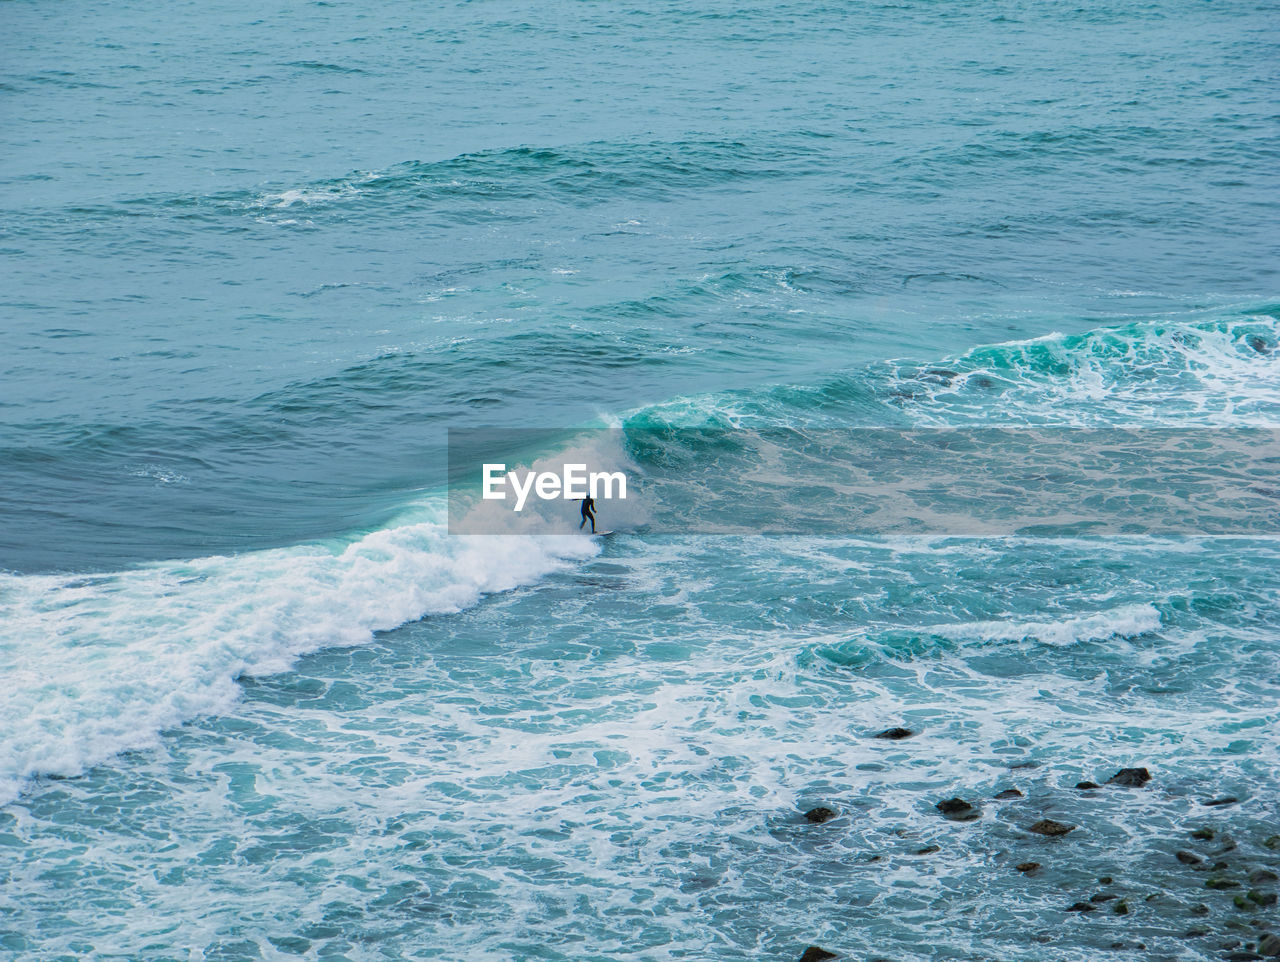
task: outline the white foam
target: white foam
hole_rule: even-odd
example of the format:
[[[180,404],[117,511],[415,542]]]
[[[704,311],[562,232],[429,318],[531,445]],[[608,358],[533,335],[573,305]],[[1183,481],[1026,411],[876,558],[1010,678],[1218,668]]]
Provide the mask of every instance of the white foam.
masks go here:
[[[170,470],[154,464],[148,464],[130,471],[130,477],[151,478],[161,484],[187,484],[190,480],[187,476],[175,471]]]
[[[1274,386],[1279,353],[1251,348],[1247,338],[1257,335],[1272,343],[1280,332],[1278,321],[1268,315],[1250,315],[1230,320],[1147,322],[1123,328],[1102,328],[1077,336],[1054,334],[987,347],[939,363],[957,367],[962,373],[947,384],[922,390],[929,403],[910,405],[909,412],[917,422],[953,424],[973,418],[1078,425],[1130,423],[1170,426],[1280,426],[1280,402]],[[998,398],[973,389],[981,376],[1000,386]]]
[[[259,208],[286,209],[297,205],[310,206],[344,200],[362,193],[356,183],[344,182],[333,186],[305,188],[293,188],[265,194],[253,201],[249,206]],[[371,179],[366,176],[363,181]]]
[[[1159,611],[1149,603],[1123,606],[1089,615],[1053,621],[987,621],[941,626],[929,630],[937,636],[958,641],[1033,641],[1056,646],[1065,646],[1086,641],[1098,641],[1114,637],[1132,638],[1158,630],[1162,623]]]
[[[366,644],[373,634],[429,615],[454,612],[476,604],[483,596],[528,584],[599,550],[593,540],[574,536],[449,538],[437,506],[399,525],[334,548],[315,545],[158,564],[134,570],[91,576],[0,576],[0,654],[6,666],[6,684],[0,695],[0,802],[14,798],[24,781],[37,774],[74,774],[121,751],[154,744],[160,732],[198,715],[224,711],[239,698],[238,675],[285,671],[299,655],[327,647]]]

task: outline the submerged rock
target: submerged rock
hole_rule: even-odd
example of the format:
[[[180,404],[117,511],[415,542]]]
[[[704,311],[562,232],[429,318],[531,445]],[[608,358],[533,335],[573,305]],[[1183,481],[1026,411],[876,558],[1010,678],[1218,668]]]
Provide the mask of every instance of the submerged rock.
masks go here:
[[[1091,896],[1089,901],[1096,904],[1099,904],[1114,900],[1118,898],[1116,895],[1107,893],[1098,893],[1092,896]]]
[[[1148,769],[1144,767],[1138,768],[1126,768],[1119,771],[1108,780],[1108,784],[1113,784],[1125,787],[1142,787],[1150,781],[1151,775]]]
[[[1004,800],[1024,797],[1024,793],[1015,788],[1011,788],[1003,790],[994,796],[996,800]]]
[[[1043,819],[1028,827],[1028,831],[1049,837],[1058,837],[1063,836],[1074,830],[1076,826],[1058,822],[1050,819]]]
[[[1240,882],[1219,876],[1215,876],[1206,880],[1205,887],[1214,890],[1223,890],[1236,888],[1240,888]]]
[[[804,812],[804,818],[809,822],[813,824],[821,824],[834,818],[839,814],[833,809],[824,806],[820,806]]]
[[[1275,892],[1264,893],[1255,889],[1251,889],[1247,894],[1247,898],[1255,904],[1261,907],[1267,907],[1276,905],[1278,900]]]
[[[1182,864],[1193,866],[1198,866],[1203,864],[1203,859],[1190,852],[1180,850],[1175,853],[1175,858]]]
[[[1263,336],[1256,334],[1251,334],[1246,338],[1246,342],[1251,349],[1260,354],[1268,354],[1273,350],[1273,346]]]
[[[930,845],[916,851],[915,855],[925,855],[934,853],[940,851],[941,847],[937,845]]]
[[[896,740],[901,740],[912,736],[916,733],[909,729],[901,727],[893,727],[880,732],[873,736],[875,739]]]
[[[1212,840],[1215,836],[1214,830],[1206,827],[1194,830],[1191,834],[1191,837],[1198,840]]]
[[[935,808],[951,821],[971,821],[980,817],[980,811],[969,803],[957,797],[954,797],[936,804]]]
[[[1258,945],[1258,950],[1263,956],[1276,957],[1280,957],[1280,938],[1270,933],[1263,935]]]
[[[1263,869],[1254,872],[1249,875],[1249,880],[1251,884],[1258,885],[1270,882],[1275,882],[1279,878],[1275,872]]]
[[[1085,913],[1092,912],[1097,910],[1097,906],[1088,902],[1077,902],[1067,907],[1066,911],[1071,912],[1078,912]]]
[[[1015,867],[1017,871],[1025,873],[1033,872],[1041,867],[1041,863],[1035,862],[1024,862],[1022,863],[1018,863]]]
[[[816,946],[810,946],[805,949],[798,962],[824,962],[827,960],[838,958],[837,954]]]
[[[1101,788],[1097,783],[1090,781],[1083,781],[1076,784],[1075,788],[1079,790],[1091,790]]]
[[[1229,805],[1238,803],[1239,799],[1233,796],[1228,796],[1202,802],[1207,807],[1215,807]]]
[[[1130,910],[1127,900],[1121,899],[1113,908],[1113,914],[1118,915],[1125,915],[1129,914]]]

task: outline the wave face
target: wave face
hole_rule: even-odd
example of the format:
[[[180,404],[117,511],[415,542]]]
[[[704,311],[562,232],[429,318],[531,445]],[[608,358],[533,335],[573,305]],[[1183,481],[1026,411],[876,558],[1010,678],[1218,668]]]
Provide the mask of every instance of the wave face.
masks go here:
[[[672,426],[823,431],[869,426],[1275,427],[1279,405],[1274,34],[1255,0],[1074,5],[896,3],[545,9],[523,5],[314,4],[266,12],[229,1],[174,19],[125,0],[54,20],[32,5],[7,4],[0,251],[0,956],[26,959],[795,958],[811,943],[854,957],[1092,961],[1110,953],[1207,961],[1254,937],[1275,863],[1280,563],[1272,538],[791,538],[450,539],[443,532],[446,427],[618,424],[641,471],[666,456],[706,467],[739,456],[724,444],[661,448]],[[1076,789],[1132,765],[1152,770],[1147,789]],[[764,507],[747,484],[726,508],[751,531]],[[972,823],[942,820],[935,803],[957,795],[975,804]],[[1043,840],[1026,829],[1045,816],[1078,826],[1067,839]],[[1208,889],[1186,850],[1240,888]],[[801,814],[821,804],[838,817],[813,826]]]

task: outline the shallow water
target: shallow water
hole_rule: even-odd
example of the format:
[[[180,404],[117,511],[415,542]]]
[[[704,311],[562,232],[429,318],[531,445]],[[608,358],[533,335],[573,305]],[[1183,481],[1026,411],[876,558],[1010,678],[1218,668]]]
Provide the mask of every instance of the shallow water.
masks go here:
[[[552,8],[513,4],[260,7],[73,3],[56,20],[32,2],[6,5],[2,87],[0,406],[0,726],[0,953],[15,958],[781,958],[818,943],[851,959],[1216,959],[1277,929],[1258,871],[1276,871],[1278,687],[1276,542],[1268,537],[1116,539],[615,536],[614,540],[450,538],[443,532],[445,428],[612,424],[634,440],[665,426],[839,431],[852,425],[1245,428],[1280,425],[1274,8],[1254,3],[1047,7],[1025,3]],[[1147,788],[1075,789],[1130,765],[1151,768]],[[957,795],[981,808],[977,821],[947,822],[933,805]],[[1026,831],[1045,816],[1080,826],[1059,840]],[[800,813],[821,804],[839,816],[813,826]],[[918,732],[902,742],[871,737],[898,724]]]

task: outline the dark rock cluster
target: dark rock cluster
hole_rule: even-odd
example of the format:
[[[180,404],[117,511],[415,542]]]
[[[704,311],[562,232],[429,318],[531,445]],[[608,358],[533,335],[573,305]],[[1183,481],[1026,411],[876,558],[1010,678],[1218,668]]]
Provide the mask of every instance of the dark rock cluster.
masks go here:
[[[1237,938],[1219,942],[1216,949],[1224,960],[1280,960],[1280,935],[1260,930],[1268,918],[1275,919],[1278,875],[1273,870],[1242,865],[1236,842],[1218,829],[1202,826],[1189,831],[1191,843],[1172,852],[1172,862],[1192,871],[1203,872],[1203,889],[1222,895],[1206,896],[1206,901],[1225,900],[1218,903],[1241,919],[1247,919],[1256,934],[1248,941]],[[1214,914],[1208,904],[1185,905],[1157,890],[1141,897],[1121,882],[1119,892],[1105,890],[1115,884],[1112,876],[1101,876],[1097,883],[1105,888],[1063,906],[1064,911],[1083,916],[1103,911],[1110,916],[1129,916],[1136,911],[1140,920],[1144,902],[1177,907],[1193,917],[1205,918]],[[1141,790],[1152,781],[1152,773],[1145,767],[1122,768],[1101,784],[1087,779],[1075,783],[1076,790],[1093,793],[1111,786]],[[945,820],[968,823],[982,818],[980,803],[955,796],[935,802],[934,808]],[[1049,839],[1062,839],[1077,830],[1077,825],[1042,817],[1025,827],[1026,832]],[[822,824],[839,815],[833,808],[821,806],[803,813],[809,823]],[[806,948],[799,962],[819,962],[839,956],[816,945]],[[916,734],[907,728],[889,728],[871,737],[884,740],[900,740]],[[1043,867],[1040,861],[1021,861],[1013,867],[1025,877],[1037,876]],[[994,800],[1009,801],[1027,798],[1022,789],[1007,787],[994,794]],[[1221,808],[1238,803],[1237,796],[1225,796],[1201,801],[1206,808]],[[1191,928],[1182,933],[1184,938],[1198,939],[1210,936],[1208,928]],[[1261,846],[1272,851],[1280,850],[1280,834],[1261,840]],[[931,844],[914,850],[913,855],[922,856],[941,851],[941,845]],[[1117,942],[1110,947],[1145,950],[1143,943]],[[1034,767],[1029,762],[1016,768]],[[878,854],[867,861],[881,860]]]

